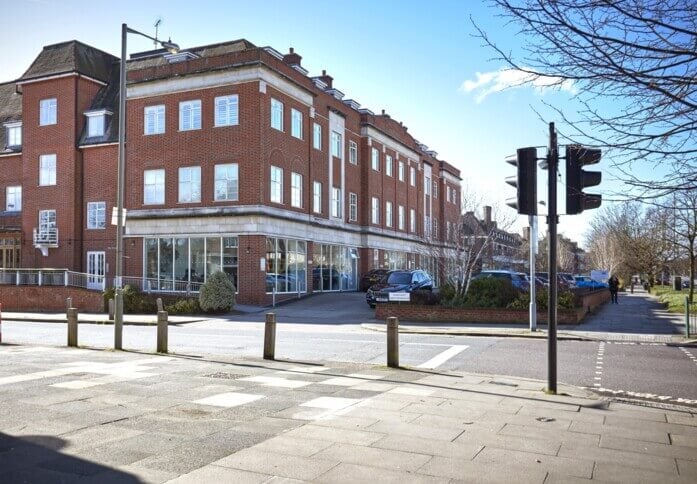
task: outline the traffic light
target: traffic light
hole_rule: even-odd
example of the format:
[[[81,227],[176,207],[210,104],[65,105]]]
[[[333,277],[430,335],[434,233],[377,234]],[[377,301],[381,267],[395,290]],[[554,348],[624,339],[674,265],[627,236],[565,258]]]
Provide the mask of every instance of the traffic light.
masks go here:
[[[537,174],[536,170],[537,154],[537,149],[533,147],[521,148],[517,150],[517,155],[506,158],[506,162],[517,167],[517,176],[507,177],[505,181],[510,185],[517,188],[517,195],[516,199],[511,199],[506,202],[507,205],[516,209],[519,214],[537,215],[537,197],[536,193],[537,183]]]
[[[588,148],[577,145],[571,145],[566,147],[566,213],[569,215],[579,214],[585,210],[595,209],[601,206],[602,200],[602,196],[598,194],[588,194],[583,192],[583,188],[599,185],[602,177],[602,173],[598,171],[584,171],[583,166],[588,165],[597,164],[601,158],[601,150]]]

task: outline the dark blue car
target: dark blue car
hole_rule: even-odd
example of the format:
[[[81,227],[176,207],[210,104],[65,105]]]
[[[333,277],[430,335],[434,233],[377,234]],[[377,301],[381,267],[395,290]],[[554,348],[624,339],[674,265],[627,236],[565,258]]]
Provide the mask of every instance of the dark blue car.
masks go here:
[[[389,293],[399,292],[408,293],[417,290],[432,290],[433,284],[431,277],[424,270],[396,270],[389,272],[383,281],[370,287],[366,294],[366,301],[371,308],[374,308],[378,302],[389,302]]]

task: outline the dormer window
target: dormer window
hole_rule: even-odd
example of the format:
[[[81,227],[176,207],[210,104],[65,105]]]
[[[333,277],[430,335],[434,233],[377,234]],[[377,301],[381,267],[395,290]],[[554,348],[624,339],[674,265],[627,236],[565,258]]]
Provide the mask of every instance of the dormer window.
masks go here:
[[[112,113],[106,110],[100,110],[96,111],[85,112],[85,115],[87,119],[87,137],[89,138],[100,137],[104,135],[106,127],[107,115],[111,115]]]
[[[14,123],[5,123],[6,133],[6,142],[7,148],[14,148],[21,147],[22,143],[22,122],[16,122]]]

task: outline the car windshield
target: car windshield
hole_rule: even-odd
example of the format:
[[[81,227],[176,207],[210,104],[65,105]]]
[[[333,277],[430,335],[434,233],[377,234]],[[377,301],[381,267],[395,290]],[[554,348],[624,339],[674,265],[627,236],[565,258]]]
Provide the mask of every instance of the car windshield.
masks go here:
[[[394,272],[396,273],[391,273],[387,279],[388,284],[411,284],[411,274],[407,272]]]

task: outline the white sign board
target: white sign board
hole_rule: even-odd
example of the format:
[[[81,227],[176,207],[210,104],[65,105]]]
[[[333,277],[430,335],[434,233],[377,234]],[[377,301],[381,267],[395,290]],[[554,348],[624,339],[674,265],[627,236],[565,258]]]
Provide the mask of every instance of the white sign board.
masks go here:
[[[591,279],[597,281],[604,282],[608,280],[609,278],[609,271],[605,270],[592,270],[590,274]]]
[[[410,300],[410,293],[402,292],[389,292],[388,295],[389,301],[394,302],[398,301],[401,302],[409,302]]]
[[[113,207],[112,212],[111,220],[111,224],[115,226],[118,225],[118,211],[116,207]],[[127,210],[128,209],[122,208],[122,225],[125,226],[126,219],[127,215]]]

